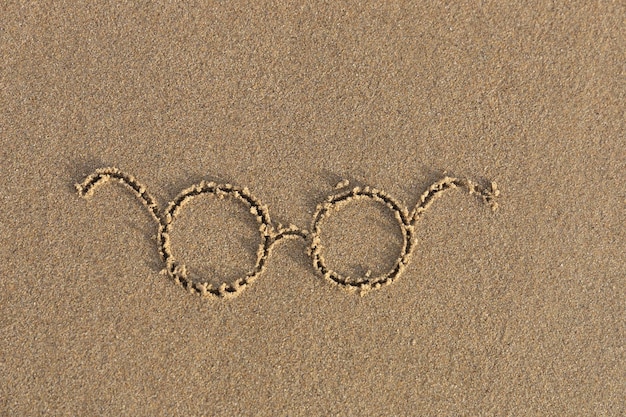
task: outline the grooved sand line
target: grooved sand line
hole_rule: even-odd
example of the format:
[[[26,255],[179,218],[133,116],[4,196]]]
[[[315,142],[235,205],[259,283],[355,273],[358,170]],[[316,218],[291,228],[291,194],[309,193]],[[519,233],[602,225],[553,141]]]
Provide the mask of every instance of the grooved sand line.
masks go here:
[[[381,190],[368,187],[358,187],[329,196],[324,202],[318,205],[311,224],[311,232],[292,225],[284,228],[281,224],[274,228],[267,208],[246,189],[228,184],[219,184],[203,181],[184,190],[161,213],[155,200],[148,192],[146,188],[132,176],[112,167],[97,169],[76,187],[80,196],[90,197],[97,186],[111,179],[117,180],[128,188],[142,201],[158,224],[158,234],[157,239],[160,255],[165,264],[168,275],[177,283],[189,291],[200,295],[226,298],[238,295],[262,273],[274,243],[285,238],[301,238],[310,242],[308,253],[316,270],[328,280],[348,290],[360,290],[362,294],[390,283],[400,275],[408,263],[415,246],[416,235],[415,224],[431,204],[447,190],[463,187],[471,194],[479,195],[494,211],[499,207],[495,200],[499,193],[496,182],[492,182],[489,188],[482,187],[472,181],[449,177],[445,177],[432,184],[421,196],[414,210],[410,212],[392,197]],[[259,225],[260,242],[254,267],[246,276],[238,279],[231,283],[223,283],[217,288],[208,282],[199,283],[191,280],[185,266],[174,258],[171,249],[170,233],[175,219],[185,204],[201,194],[212,194],[221,199],[231,197],[239,200],[247,206]],[[371,199],[386,206],[393,211],[403,234],[403,243],[400,253],[393,266],[388,272],[376,277],[365,276],[357,279],[343,276],[328,267],[322,254],[323,247],[320,236],[322,222],[335,211],[352,201],[359,199]],[[337,188],[345,188],[349,183],[344,179]]]

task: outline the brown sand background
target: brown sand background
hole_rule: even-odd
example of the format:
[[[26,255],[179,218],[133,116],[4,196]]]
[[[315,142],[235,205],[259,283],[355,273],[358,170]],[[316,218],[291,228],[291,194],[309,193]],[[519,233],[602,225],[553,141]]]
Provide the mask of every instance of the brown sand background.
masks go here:
[[[625,416],[626,378],[626,125],[626,8],[623,2],[535,2],[523,7],[514,2],[387,4],[268,2],[199,4],[130,2],[6,2],[0,4],[0,268],[0,415],[564,415]],[[268,207],[274,220],[308,229],[314,209],[341,179],[382,188],[412,208],[425,188],[444,173],[500,184],[500,211],[493,213],[477,199],[455,190],[436,202],[418,225],[418,247],[405,273],[392,285],[366,295],[348,294],[315,273],[302,240],[278,243],[261,278],[234,300],[205,300],[187,293],[163,275],[154,237],[157,228],[144,207],[123,186],[105,185],[89,200],[79,198],[72,186],[98,167],[114,165],[140,179],[163,206],[184,188],[203,179],[244,185]],[[257,239],[249,216],[233,201],[217,203],[207,198],[184,208],[173,236],[174,251],[197,270],[233,277],[251,268]],[[388,265],[399,243],[393,216],[371,203],[340,212],[328,221],[328,260],[338,269],[355,271]]]

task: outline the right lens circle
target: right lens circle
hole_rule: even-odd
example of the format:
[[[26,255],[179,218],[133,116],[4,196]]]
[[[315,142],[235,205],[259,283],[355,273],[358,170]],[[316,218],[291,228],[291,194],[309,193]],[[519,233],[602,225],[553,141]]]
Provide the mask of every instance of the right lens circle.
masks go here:
[[[402,271],[408,262],[408,258],[412,250],[413,240],[413,229],[409,222],[408,215],[394,199],[382,191],[374,189],[357,187],[349,191],[329,197],[326,202],[319,205],[313,219],[311,230],[311,245],[309,251],[315,269],[326,278],[349,289],[359,289],[364,290],[376,288],[391,283]],[[362,198],[367,198],[383,204],[393,211],[402,232],[403,238],[402,248],[396,261],[389,271],[376,277],[366,277],[357,281],[343,275],[327,266],[321,252],[323,247],[320,236],[321,225],[334,209],[351,202]]]

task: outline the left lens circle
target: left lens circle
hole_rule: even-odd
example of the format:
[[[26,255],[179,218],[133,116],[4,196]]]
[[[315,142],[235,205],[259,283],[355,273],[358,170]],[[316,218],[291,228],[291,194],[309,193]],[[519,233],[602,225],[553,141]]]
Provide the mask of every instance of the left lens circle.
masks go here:
[[[203,295],[212,295],[220,297],[228,297],[236,294],[254,280],[264,269],[272,242],[271,233],[271,222],[267,209],[246,189],[227,184],[218,184],[203,181],[188,188],[179,194],[169,205],[164,214],[164,220],[160,227],[158,237],[159,250],[166,263],[166,267],[168,274],[185,288]],[[170,235],[174,220],[184,205],[194,198],[204,194],[211,194],[221,197],[229,196],[238,199],[247,206],[259,225],[258,231],[260,238],[255,265],[252,270],[243,277],[238,279],[232,283],[223,283],[217,288],[207,284],[194,282],[189,278],[185,265],[177,261],[172,252]]]

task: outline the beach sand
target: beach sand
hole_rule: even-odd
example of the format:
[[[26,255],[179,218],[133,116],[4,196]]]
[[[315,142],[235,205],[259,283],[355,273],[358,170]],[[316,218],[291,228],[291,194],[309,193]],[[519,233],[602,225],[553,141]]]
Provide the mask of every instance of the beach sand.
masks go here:
[[[373,6],[353,3],[217,3],[211,5],[56,2],[29,4],[10,2],[0,6],[0,266],[0,415],[410,416],[615,416],[626,415],[626,90],[626,8],[618,2],[590,2],[568,6],[543,1],[529,8],[502,2]],[[131,189],[114,180],[97,186],[83,199],[75,187],[99,169],[113,166],[140,183],[156,204],[152,213]],[[485,195],[470,194],[465,186],[448,189],[412,222],[406,219],[430,186],[445,177],[474,181]],[[188,200],[169,221],[164,211],[180,192],[201,182],[232,185],[239,192],[205,193]],[[362,197],[326,208],[323,201],[355,187],[374,189],[397,202],[399,212],[372,197]],[[207,282],[217,295],[197,295],[174,282],[184,262],[190,289]],[[393,269],[409,242],[412,246],[399,273],[380,288],[370,285]],[[272,219],[261,220],[242,195],[244,189]],[[177,264],[165,262],[159,250],[165,224],[168,252]],[[325,277],[315,256],[345,281]],[[301,234],[280,240],[279,223]],[[315,213],[329,209],[316,225]]]

